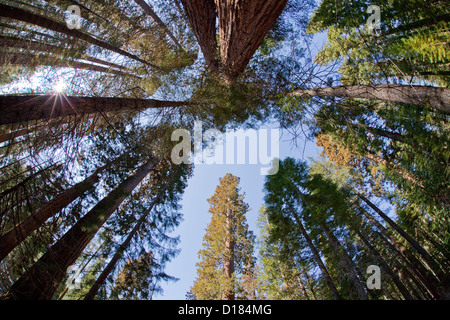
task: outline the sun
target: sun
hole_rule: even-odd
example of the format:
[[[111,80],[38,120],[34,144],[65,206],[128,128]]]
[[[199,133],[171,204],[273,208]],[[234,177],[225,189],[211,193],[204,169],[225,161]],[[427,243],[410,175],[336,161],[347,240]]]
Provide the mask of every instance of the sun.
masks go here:
[[[55,84],[53,88],[56,94],[57,93],[62,93],[65,89],[65,83],[62,81],[60,80],[56,83]]]

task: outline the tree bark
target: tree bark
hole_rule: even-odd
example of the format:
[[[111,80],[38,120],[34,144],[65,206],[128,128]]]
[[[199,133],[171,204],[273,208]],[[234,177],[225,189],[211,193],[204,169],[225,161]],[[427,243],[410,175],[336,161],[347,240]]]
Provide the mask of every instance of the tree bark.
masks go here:
[[[84,194],[93,187],[100,179],[100,175],[105,169],[121,159],[121,156],[94,171],[91,175],[82,181],[76,184],[51,200],[41,208],[33,213],[15,226],[10,229],[0,237],[0,262],[16,247],[23,241],[34,231],[40,227],[49,219],[66,207],[76,199]]]
[[[216,35],[217,34],[216,25],[216,11],[214,3],[214,0],[181,0],[191,26],[201,49],[207,65],[212,72],[218,72],[219,68],[218,55],[218,47]]]
[[[127,249],[133,238],[137,233],[140,229],[145,220],[152,210],[153,208],[160,200],[167,187],[168,184],[166,184],[166,188],[164,188],[152,202],[149,207],[142,215],[133,228],[123,243],[119,247],[109,262],[88,292],[85,296],[83,300],[93,300],[98,292],[100,288],[104,283],[106,279],[115,267],[117,263],[122,256],[124,251]]]
[[[359,295],[362,300],[367,300],[368,298],[366,291],[362,285],[357,272],[356,267],[354,263],[347,253],[344,247],[340,243],[339,241],[329,228],[322,223],[321,227],[328,239],[330,244],[339,256],[343,267],[348,271],[348,275]]]
[[[179,50],[184,50],[182,45],[181,45],[173,34],[167,26],[158,16],[151,7],[151,6],[147,4],[144,0],[135,0],[136,3],[159,25],[172,40]]]
[[[287,4],[287,0],[244,1],[234,0],[215,0],[219,19],[219,28],[220,50],[225,81],[230,84],[243,72],[255,52],[263,41],[267,33],[275,23]]]
[[[369,249],[372,253],[376,260],[380,263],[383,268],[389,275],[403,296],[406,300],[413,300],[413,298],[407,289],[398,276],[389,265],[381,256],[378,252],[376,248],[370,244],[370,243],[359,230],[357,234],[363,242]]]
[[[436,262],[426,250],[406,232],[375,205],[367,198],[363,195],[359,193],[356,193],[358,197],[362,200],[382,218],[411,245],[424,260],[427,264],[429,266],[430,270],[437,273],[439,269]],[[439,274],[436,274],[437,278],[439,279]]]
[[[326,97],[324,96],[337,97],[357,98],[364,99],[373,99],[392,102],[398,102],[415,105],[429,105],[434,109],[442,111],[446,113],[450,113],[450,88],[433,87],[429,86],[397,85],[356,85],[352,86],[341,86],[299,90],[292,92],[291,95],[295,96]]]
[[[104,73],[116,74],[116,75],[132,77],[137,77],[137,76],[126,72],[109,68],[102,66],[87,63],[74,60],[65,60],[61,58],[47,55],[38,55],[27,53],[1,52],[0,58],[2,63],[6,63],[16,65],[21,65],[25,66],[34,64],[58,67],[65,67],[77,69],[81,69]]]
[[[7,294],[7,298],[14,300],[48,300],[52,298],[58,287],[65,275],[68,267],[74,264],[83,251],[110,216],[121,204],[125,199],[147,175],[156,164],[156,160],[152,159],[141,166],[134,175],[130,176],[98,203],[68,231],[30,268],[13,284]]]
[[[76,29],[69,29],[66,25],[42,16],[33,13],[23,9],[2,4],[0,4],[0,17],[8,18],[36,25],[56,32],[63,33],[69,36],[86,41],[92,44],[114,52],[157,69],[162,69],[152,64],[151,64],[135,55],[125,51],[106,42],[97,39]]]
[[[97,113],[102,113],[118,111],[133,110],[137,111],[152,108],[178,107],[191,104],[190,102],[170,101],[165,101],[149,99],[116,98],[98,97],[81,97],[57,95],[27,95],[25,96],[0,96],[0,125],[9,124],[34,120],[47,120],[59,117],[73,115],[81,115]]]
[[[235,245],[233,227],[233,214],[231,209],[227,209],[226,214],[226,228],[225,245],[223,259],[223,267],[224,275],[226,280],[226,284],[223,289],[221,300],[235,300],[234,281],[233,280],[235,268],[234,262],[235,258],[235,253],[234,249]]]
[[[319,267],[327,285],[330,290],[334,300],[342,300],[342,298],[339,294],[337,289],[326,267],[324,262],[322,260],[318,251],[314,245],[305,228],[304,227],[302,222],[293,208],[289,208],[294,218],[301,233],[308,245],[308,246],[312,253],[315,261]]]
[[[57,46],[39,42],[17,38],[16,37],[0,36],[0,47],[18,48],[36,51],[55,53],[61,56],[66,53],[70,54],[72,58],[81,59],[79,58],[89,61],[107,66],[123,70],[129,70],[129,69],[121,65],[88,56],[75,50],[67,48],[62,48]]]

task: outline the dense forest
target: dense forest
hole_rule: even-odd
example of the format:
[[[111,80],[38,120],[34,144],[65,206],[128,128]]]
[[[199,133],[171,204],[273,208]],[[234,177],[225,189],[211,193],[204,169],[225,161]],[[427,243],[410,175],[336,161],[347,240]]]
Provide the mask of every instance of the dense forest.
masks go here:
[[[167,266],[182,249],[179,238],[172,235],[184,218],[181,200],[196,167],[192,162],[173,162],[174,130],[194,130],[194,122],[201,120],[204,130],[258,129],[270,122],[295,139],[311,140],[323,151],[318,159],[280,158],[276,174],[265,176],[263,203],[258,212],[258,230],[250,230],[246,215],[250,211],[239,178],[230,173],[222,177],[208,199],[210,219],[199,250],[195,279],[185,299],[197,300],[450,300],[450,29],[450,7],[447,0],[170,0],[0,0],[0,300],[150,300],[163,293],[163,284],[180,276],[167,273]],[[189,158],[184,149],[177,155]]]

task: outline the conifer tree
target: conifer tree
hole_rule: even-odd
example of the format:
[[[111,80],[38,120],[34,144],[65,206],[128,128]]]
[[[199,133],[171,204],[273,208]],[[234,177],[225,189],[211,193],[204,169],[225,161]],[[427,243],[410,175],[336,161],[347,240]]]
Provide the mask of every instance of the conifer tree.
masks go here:
[[[255,260],[253,256],[254,235],[248,228],[245,216],[249,209],[244,200],[244,195],[240,193],[239,178],[227,173],[220,181],[213,196],[207,200],[210,204],[209,212],[212,216],[203,239],[203,247],[199,252],[200,260],[197,264],[197,278],[191,289],[197,300],[211,299],[220,300],[249,299],[252,293],[245,289],[245,282],[254,270]]]

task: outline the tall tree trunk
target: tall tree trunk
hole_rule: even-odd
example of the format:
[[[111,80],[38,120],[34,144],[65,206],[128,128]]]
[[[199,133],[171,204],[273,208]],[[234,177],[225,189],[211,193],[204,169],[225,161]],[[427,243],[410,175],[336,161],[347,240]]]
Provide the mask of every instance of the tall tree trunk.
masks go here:
[[[287,4],[287,0],[242,1],[236,0],[215,0],[219,19],[219,28],[220,50],[225,81],[230,84],[242,73],[256,51],[263,41],[266,35],[275,23]]]
[[[27,95],[23,96],[0,96],[0,125],[37,120],[47,120],[59,117],[73,115],[81,115],[97,113],[104,113],[118,111],[133,110],[137,111],[152,108],[178,107],[191,104],[190,102],[170,101],[165,101],[149,99],[116,98],[98,97],[81,97],[58,95]]]
[[[75,59],[81,59],[123,70],[129,70],[129,69],[121,65],[95,58],[82,53],[72,49],[59,47],[54,45],[50,45],[50,44],[13,37],[4,36],[0,36],[0,47],[18,48],[36,51],[55,53],[59,55],[70,54],[71,57]]]
[[[30,268],[12,285],[7,295],[9,299],[20,300],[46,300],[51,299],[65,275],[68,267],[74,264],[85,248],[94,237],[98,231],[111,215],[146,176],[156,164],[157,160],[153,159],[144,164],[131,176],[124,181],[115,189],[99,202],[68,231]]]
[[[46,55],[47,56],[25,53],[1,52],[0,58],[2,59],[1,63],[5,63],[17,65],[23,65],[25,66],[35,64],[48,66],[61,67],[67,67],[76,69],[80,69],[93,71],[97,72],[114,74],[122,76],[135,77],[139,78],[137,76],[126,72],[105,67],[78,61],[74,60],[67,60],[57,57]]]
[[[406,300],[413,300],[413,298],[407,289],[398,276],[389,265],[381,256],[375,247],[370,244],[370,243],[362,233],[363,232],[357,231],[357,234],[359,237],[372,253],[376,260],[380,263],[382,267],[389,275],[403,296]]]
[[[114,269],[117,263],[122,256],[125,250],[127,249],[133,238],[138,232],[155,205],[160,201],[162,196],[167,188],[168,184],[166,186],[163,190],[161,190],[157,196],[152,202],[149,207],[142,215],[135,225],[133,229],[129,232],[127,237],[123,243],[119,247],[110,261],[104,269],[93,285],[85,296],[83,300],[93,300],[98,292],[100,288],[104,283],[106,279],[109,275]]]
[[[363,195],[359,193],[356,193],[358,197],[362,200],[382,218],[411,245],[424,260],[429,267],[431,271],[435,272],[437,279],[440,279],[439,274],[439,268],[437,263],[425,249],[406,232],[397,224],[391,219],[382,211],[367,198]]]
[[[8,18],[36,25],[56,32],[63,33],[69,36],[86,41],[92,44],[114,52],[129,58],[158,69],[162,69],[152,64],[151,64],[135,55],[125,51],[106,42],[97,39],[76,29],[69,29],[66,25],[42,16],[33,13],[23,9],[2,4],[0,4],[0,17]]]
[[[384,226],[379,222],[368,212],[362,207],[362,212],[367,219],[375,226],[381,231],[382,236],[381,238],[395,255],[395,257],[401,259],[400,265],[406,264],[403,268],[407,268],[408,273],[411,274],[411,278],[418,286],[422,286],[428,290],[431,296],[436,296],[436,288],[437,284],[429,280],[430,275],[422,264],[398,242]]]
[[[173,34],[167,26],[158,16],[154,11],[151,6],[147,4],[144,0],[135,0],[136,3],[159,25],[172,40],[179,50],[184,50],[182,45],[181,45]]]
[[[235,264],[234,266],[235,258],[235,245],[233,227],[233,213],[231,209],[227,209],[226,214],[226,228],[225,245],[223,259],[223,270],[226,282],[223,289],[221,300],[235,300],[234,278]]]
[[[359,295],[362,300],[367,300],[368,298],[367,294],[360,280],[354,263],[347,253],[344,247],[340,243],[339,241],[330,229],[324,224],[322,224],[321,227],[328,239],[330,244],[339,256],[343,267],[348,271],[348,275]]]
[[[327,96],[332,97],[341,97],[367,99],[373,99],[392,102],[398,102],[415,105],[429,105],[433,108],[442,111],[446,113],[450,113],[450,88],[433,87],[429,86],[407,85],[356,85],[352,86],[341,86],[299,90],[293,92],[289,95],[298,96],[323,97]]]
[[[320,254],[314,245],[308,233],[304,227],[303,224],[298,215],[292,207],[289,208],[293,216],[302,235],[307,243],[310,250],[313,256],[314,261],[316,262],[319,267],[327,285],[335,301],[336,300],[342,300],[342,298],[339,294],[337,289],[326,267],[320,256]]]
[[[93,187],[100,180],[100,175],[105,169],[121,159],[121,156],[94,171],[90,176],[66,190],[62,193],[51,200],[45,205],[37,211],[31,213],[31,215],[13,227],[0,237],[0,261],[4,259],[9,253],[23,241],[34,231],[41,227],[45,222],[66,207],[76,199],[80,197]]]
[[[218,55],[218,49],[216,34],[217,34],[216,23],[216,9],[214,4],[214,0],[181,0],[187,16],[202,52],[207,65],[212,72],[218,72],[219,68]]]

